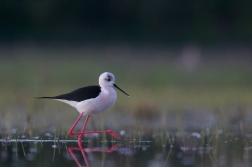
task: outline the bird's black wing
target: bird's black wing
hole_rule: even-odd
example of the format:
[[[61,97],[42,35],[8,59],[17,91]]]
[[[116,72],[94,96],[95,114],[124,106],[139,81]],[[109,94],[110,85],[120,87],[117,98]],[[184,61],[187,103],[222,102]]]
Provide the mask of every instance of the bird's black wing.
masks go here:
[[[38,97],[40,98],[44,98],[57,99],[73,101],[80,102],[84,100],[91,99],[91,98],[95,98],[100,94],[101,90],[100,86],[88,86],[86,87],[80,88],[73,91],[72,92],[60,95],[51,97]]]

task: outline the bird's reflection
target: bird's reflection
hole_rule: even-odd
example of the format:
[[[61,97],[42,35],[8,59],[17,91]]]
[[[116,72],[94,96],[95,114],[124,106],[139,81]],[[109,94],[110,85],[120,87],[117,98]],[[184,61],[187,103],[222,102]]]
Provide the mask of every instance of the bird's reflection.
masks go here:
[[[80,162],[74,153],[74,151],[80,151],[82,155],[84,161],[87,167],[90,167],[87,157],[85,152],[102,152],[111,153],[117,149],[120,145],[119,143],[118,143],[114,145],[110,148],[91,148],[83,147],[82,142],[82,136],[81,134],[78,138],[78,147],[69,147],[68,150],[71,155],[76,163],[77,163],[78,167],[82,167],[83,165],[82,166]]]
[[[1,137],[0,135],[0,167],[4,163],[7,167],[13,166],[14,163],[18,163],[19,165],[25,167],[30,161],[34,161],[35,163],[39,163],[42,157],[48,159],[52,159],[52,162],[55,163],[70,166],[79,166],[77,167],[86,166],[99,166],[99,161],[104,165],[106,162],[107,166],[113,166],[109,163],[114,163],[113,167],[114,166],[118,166],[124,162],[124,160],[128,163],[130,158],[134,158],[137,154],[145,152],[146,154],[153,149],[147,149],[151,146],[152,141],[134,138],[131,138],[123,136],[121,140],[114,140],[111,136],[110,138],[104,135],[103,137],[99,137],[93,134],[91,135],[79,135],[77,139],[60,139],[60,136],[55,136],[57,137],[51,139],[52,135],[47,135],[45,136],[28,138],[24,137],[11,138],[11,136]],[[121,161],[117,161],[117,157],[122,155],[127,157]],[[21,165],[21,162],[25,164]],[[167,159],[169,159],[169,155]]]

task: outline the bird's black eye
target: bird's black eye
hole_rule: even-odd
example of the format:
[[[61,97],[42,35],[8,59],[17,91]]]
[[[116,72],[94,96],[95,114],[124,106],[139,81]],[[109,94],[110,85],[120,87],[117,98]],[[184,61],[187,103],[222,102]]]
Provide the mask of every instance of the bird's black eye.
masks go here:
[[[111,81],[111,77],[109,75],[107,78],[108,83],[109,82]]]

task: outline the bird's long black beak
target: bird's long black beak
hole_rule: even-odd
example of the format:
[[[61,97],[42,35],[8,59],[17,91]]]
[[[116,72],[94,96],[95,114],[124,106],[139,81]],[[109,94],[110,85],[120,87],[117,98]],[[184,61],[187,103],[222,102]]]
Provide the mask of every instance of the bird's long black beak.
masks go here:
[[[114,86],[115,87],[121,91],[128,96],[130,96],[120,88],[115,84],[113,84]]]

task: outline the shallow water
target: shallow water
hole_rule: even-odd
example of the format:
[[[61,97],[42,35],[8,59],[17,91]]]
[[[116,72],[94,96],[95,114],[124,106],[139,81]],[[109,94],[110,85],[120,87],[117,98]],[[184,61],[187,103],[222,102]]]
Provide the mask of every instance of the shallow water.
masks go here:
[[[72,167],[85,166],[96,167],[101,166],[120,167],[139,167],[188,166],[222,166],[226,167],[239,166],[251,166],[252,162],[252,134],[232,133],[229,130],[217,129],[211,132],[206,129],[200,132],[194,131],[189,132],[181,131],[172,131],[158,130],[150,135],[143,131],[139,131],[131,134],[124,131],[120,131],[121,140],[115,140],[108,135],[100,135],[96,134],[83,136],[82,142],[78,144],[77,137],[67,137],[63,135],[59,136],[48,132],[43,135],[31,137],[24,135],[15,135],[9,136],[2,134],[0,138],[1,145],[0,164],[1,167],[13,167],[17,166],[22,167],[38,166],[42,167],[55,166],[67,166]]]
[[[32,115],[18,115],[14,117],[10,112],[4,117],[0,117],[0,167],[32,167],[36,166],[41,167],[55,166],[78,167],[82,166],[99,167],[168,167],[183,167],[187,166],[196,167],[234,167],[239,166],[248,167],[252,165],[252,135],[251,130],[252,124],[251,120],[252,116],[251,108],[244,109],[212,110],[176,110],[169,109],[169,112],[158,112],[155,110],[149,110],[145,108],[136,112],[115,112],[108,114],[104,113],[91,117],[86,130],[98,130],[111,129],[117,133],[122,139],[116,140],[107,134],[100,134],[84,135],[81,142],[78,142],[77,136],[68,136],[66,131],[72,124],[75,118],[68,118],[72,115],[62,114],[56,118],[50,117],[42,112],[37,112]],[[76,127],[76,131],[80,130],[83,124],[84,117]],[[54,111],[50,109],[50,114]],[[38,113],[43,114],[37,116]]]

